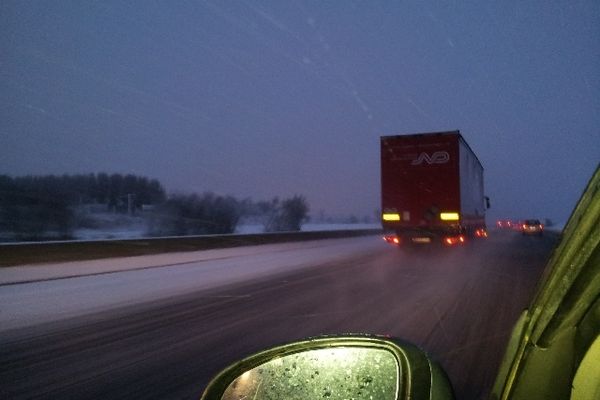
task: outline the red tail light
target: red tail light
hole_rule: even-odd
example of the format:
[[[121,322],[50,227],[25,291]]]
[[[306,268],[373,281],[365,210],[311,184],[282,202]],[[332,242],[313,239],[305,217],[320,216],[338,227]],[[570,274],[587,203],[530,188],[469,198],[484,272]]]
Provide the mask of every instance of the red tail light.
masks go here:
[[[461,235],[457,236],[453,236],[445,237],[442,242],[446,245],[450,246],[463,244],[467,241],[466,240],[464,235]]]
[[[396,245],[400,244],[400,238],[394,235],[385,235],[387,236],[383,236],[383,240],[391,244],[396,244]]]

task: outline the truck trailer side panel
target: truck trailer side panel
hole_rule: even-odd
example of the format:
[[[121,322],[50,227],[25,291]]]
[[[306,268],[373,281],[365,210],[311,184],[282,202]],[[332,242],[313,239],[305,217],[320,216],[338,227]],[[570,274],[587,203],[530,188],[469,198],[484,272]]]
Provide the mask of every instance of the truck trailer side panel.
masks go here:
[[[460,200],[461,206],[460,213],[463,224],[469,227],[474,226],[485,226],[485,209],[483,179],[483,169],[479,161],[468,145],[462,138],[459,141],[460,145],[459,149],[460,155],[459,167],[460,171]]]

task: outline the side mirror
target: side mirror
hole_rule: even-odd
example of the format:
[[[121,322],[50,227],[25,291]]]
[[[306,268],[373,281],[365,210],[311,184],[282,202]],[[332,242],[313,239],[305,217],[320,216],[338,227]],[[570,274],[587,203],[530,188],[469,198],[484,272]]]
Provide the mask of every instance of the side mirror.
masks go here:
[[[320,337],[276,347],[253,355],[228,367],[217,375],[208,385],[201,399],[205,400],[274,399],[325,399],[332,400],[353,398],[390,400],[407,399],[454,399],[453,392],[445,373],[416,346],[394,339],[363,335],[359,335]]]
[[[490,202],[490,200],[488,196],[485,196],[484,199],[485,199],[486,209],[489,209],[491,207]]]

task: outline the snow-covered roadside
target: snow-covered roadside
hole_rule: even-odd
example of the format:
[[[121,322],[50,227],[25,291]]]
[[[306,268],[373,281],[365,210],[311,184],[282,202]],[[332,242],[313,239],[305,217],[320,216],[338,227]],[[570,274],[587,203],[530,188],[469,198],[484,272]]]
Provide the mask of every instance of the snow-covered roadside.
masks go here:
[[[142,238],[147,236],[147,228],[140,223],[130,228],[124,227],[107,228],[91,229],[87,228],[83,229],[76,229],[73,233],[75,240],[121,239],[129,239]],[[349,230],[374,229],[380,229],[382,225],[378,224],[350,223],[334,223],[328,224],[312,223],[302,224],[301,231],[307,232],[320,231]],[[236,234],[253,234],[264,233],[264,226],[259,224],[248,224],[238,226],[235,231]]]
[[[331,223],[327,224],[315,223],[307,223],[302,225],[301,231],[305,232],[324,231],[347,230],[377,229],[381,229],[381,224],[348,223]],[[264,233],[264,225],[241,225],[236,228],[236,234],[249,234]]]
[[[387,249],[386,245],[375,236],[326,240],[243,247],[184,253],[178,253],[48,265],[4,268],[0,269],[0,281],[5,283],[19,281],[40,281],[0,286],[0,331],[78,316],[94,312],[176,296],[192,292],[267,276],[277,273],[292,271],[345,258],[350,258],[366,251]]]

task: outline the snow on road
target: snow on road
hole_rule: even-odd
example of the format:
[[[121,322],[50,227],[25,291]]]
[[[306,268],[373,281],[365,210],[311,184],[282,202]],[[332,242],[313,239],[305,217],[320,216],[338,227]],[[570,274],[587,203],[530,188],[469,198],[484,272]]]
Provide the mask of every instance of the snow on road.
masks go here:
[[[87,314],[108,309],[162,299],[233,283],[237,283],[282,272],[288,272],[323,263],[351,257],[356,254],[385,247],[384,243],[375,236],[338,239],[243,247],[202,251],[52,264],[4,268],[0,268],[0,331],[29,326]]]

